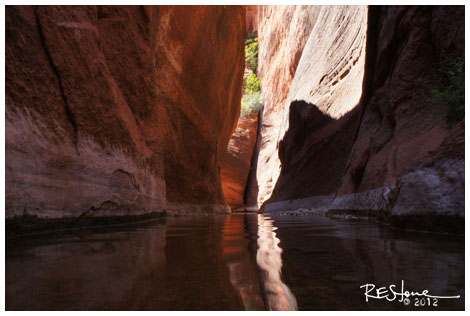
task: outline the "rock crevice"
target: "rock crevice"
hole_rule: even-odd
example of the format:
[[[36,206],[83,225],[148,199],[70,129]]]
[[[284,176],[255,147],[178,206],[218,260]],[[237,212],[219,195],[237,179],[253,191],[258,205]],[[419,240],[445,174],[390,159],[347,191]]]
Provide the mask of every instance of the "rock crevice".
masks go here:
[[[68,120],[72,126],[73,130],[73,141],[77,155],[80,155],[78,148],[78,131],[77,124],[75,120],[75,116],[71,109],[66,96],[64,90],[61,77],[58,69],[54,62],[51,54],[47,47],[46,39],[43,30],[38,11],[37,5],[34,9],[34,13],[40,40],[43,49],[53,73],[55,74],[58,82],[58,87],[64,104],[65,112],[67,116]]]

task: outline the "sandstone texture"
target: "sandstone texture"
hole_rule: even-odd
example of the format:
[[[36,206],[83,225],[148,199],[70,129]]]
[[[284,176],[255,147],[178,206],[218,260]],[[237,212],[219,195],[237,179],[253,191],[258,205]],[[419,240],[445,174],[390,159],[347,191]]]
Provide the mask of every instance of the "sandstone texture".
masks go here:
[[[253,167],[247,192],[248,200],[266,211],[300,207],[353,210],[384,210],[393,215],[426,214],[434,213],[463,216],[464,205],[464,121],[448,128],[445,121],[446,109],[433,103],[426,88],[419,84],[420,78],[432,81],[436,74],[437,64],[442,55],[464,55],[464,8],[456,6],[338,6],[306,7],[313,27],[307,34],[308,41],[298,50],[298,63],[286,85],[278,85],[274,75],[263,81],[264,72],[287,68],[295,54],[283,55],[281,48],[287,46],[292,36],[283,38],[285,23],[274,15],[264,14],[268,8],[259,9],[258,32],[260,49],[259,70],[265,102],[255,154],[256,162]],[[272,38],[280,39],[266,55],[261,49],[273,43]],[[274,37],[272,29],[281,33]],[[292,16],[284,12],[286,20]]]
[[[262,83],[262,93],[264,101],[264,107],[260,117],[261,124],[259,130],[252,170],[246,190],[246,204],[252,207],[258,208],[269,198],[276,183],[280,168],[280,162],[278,156],[277,140],[284,109],[285,101],[288,95],[290,85],[294,77],[302,51],[314,24],[317,7],[307,6],[258,6],[258,37],[259,49],[258,76]]]
[[[238,122],[237,127],[229,142],[221,170],[221,177],[222,187],[226,203],[233,209],[241,208],[244,204],[244,193],[250,170],[256,139],[258,124],[258,113],[254,113],[240,118]]]
[[[342,175],[341,167],[346,163],[348,151],[352,146],[358,111],[353,111],[359,100],[361,94],[363,70],[364,66],[367,11],[366,7],[297,6],[281,8],[271,7],[260,9],[259,28],[259,76],[262,82],[262,90],[265,102],[257,147],[256,158],[247,193],[247,202],[260,208],[267,199],[271,202],[289,199],[298,199],[320,194],[328,194],[334,192]],[[295,19],[290,25],[284,22],[285,18]],[[342,157],[335,161],[329,156]],[[333,175],[327,171],[335,170]]]
[[[159,13],[159,26],[156,33],[156,69],[157,99],[165,108],[167,116],[165,122],[164,146],[165,150],[164,159],[168,209],[188,209],[188,205],[212,209],[216,211],[229,211],[225,204],[220,179],[220,170],[231,135],[235,129],[240,111],[241,89],[243,82],[244,63],[245,17],[244,8],[239,6],[177,6],[173,7],[157,6]]]
[[[354,136],[359,116],[358,105],[361,96],[364,71],[367,17],[367,7],[361,6],[322,6],[317,13],[317,20],[304,49],[287,98],[279,133],[279,156],[281,163],[281,174],[274,190],[271,201],[277,201],[295,198],[304,198],[314,195],[326,195],[334,193],[341,179],[348,155],[354,140]]]
[[[6,218],[18,215],[35,215],[42,217],[133,215],[191,206],[200,211],[226,211],[218,171],[239,112],[244,61],[244,8],[225,6],[198,7],[166,6],[6,6]]]
[[[256,33],[258,29],[258,7],[260,6],[252,5],[247,5],[245,6],[246,14],[246,29],[247,33]]]
[[[59,6],[6,6],[6,39],[6,218],[29,214],[45,217],[136,215],[166,210],[170,213],[225,212],[244,205],[268,211],[291,207],[313,207],[338,210],[368,210],[385,211],[397,216],[429,213],[464,216],[464,120],[450,126],[446,124],[446,107],[435,105],[422,81],[438,82],[437,65],[443,56],[464,56],[464,8],[460,6]],[[244,67],[244,44],[246,33],[257,33],[259,44],[258,76],[261,80],[264,105],[257,124],[254,117],[236,123],[239,117]]]
[[[463,215],[464,205],[464,123],[460,123],[451,128],[447,127],[445,121],[445,108],[432,103],[426,89],[419,84],[419,77],[432,79],[440,56],[453,54],[464,55],[464,7],[449,6],[433,7],[417,7],[394,7],[374,8],[371,12],[372,23],[376,23],[377,32],[369,40],[374,47],[374,73],[365,84],[368,96],[364,103],[364,113],[354,146],[350,155],[343,179],[337,193],[338,197],[347,194],[364,195],[371,190],[395,188],[387,198],[386,208],[394,215],[401,215],[413,213],[438,213]],[[380,209],[379,205],[375,206],[373,200],[362,206],[372,209]]]

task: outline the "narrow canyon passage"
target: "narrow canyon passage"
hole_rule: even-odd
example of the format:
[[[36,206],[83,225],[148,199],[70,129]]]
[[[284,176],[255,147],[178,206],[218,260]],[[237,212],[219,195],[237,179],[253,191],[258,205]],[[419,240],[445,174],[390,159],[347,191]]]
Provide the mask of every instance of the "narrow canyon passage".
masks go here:
[[[6,310],[463,310],[465,298],[464,274],[465,194],[464,6],[264,6],[6,6],[5,23],[5,136]],[[367,299],[362,286],[372,283],[378,287],[400,286],[403,281],[407,290],[456,297],[422,301],[413,296],[408,300]]]

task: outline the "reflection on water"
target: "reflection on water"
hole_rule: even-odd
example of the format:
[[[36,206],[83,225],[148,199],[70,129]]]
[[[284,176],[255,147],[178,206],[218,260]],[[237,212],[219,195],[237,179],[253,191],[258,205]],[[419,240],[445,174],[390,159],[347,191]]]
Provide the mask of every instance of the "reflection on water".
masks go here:
[[[102,309],[102,305],[113,309],[115,302],[128,302],[138,300],[139,293],[153,287],[149,275],[166,265],[165,249],[165,226],[151,227],[151,234],[146,231],[120,232],[104,234],[93,234],[64,239],[57,242],[46,240],[31,247],[18,245],[7,246],[6,255],[6,309],[56,309],[60,310],[77,309]]]
[[[11,310],[201,310],[264,310],[265,306],[260,285],[252,246],[256,239],[256,217],[250,227],[255,232],[249,233],[244,215],[216,215],[191,217],[168,218],[166,224],[152,225],[127,230],[62,238],[48,238],[11,242],[6,247],[6,309]]]
[[[242,301],[245,310],[264,310],[265,306],[262,295],[255,262],[252,260],[253,254],[256,250],[256,245],[253,241],[254,234],[256,233],[256,222],[254,216],[234,215],[226,218],[223,229],[223,237],[222,246],[224,257],[230,273],[230,281],[233,287],[238,293]]]
[[[443,235],[405,232],[378,226],[367,222],[340,220],[317,216],[298,217],[294,216],[273,216],[283,251],[283,279],[295,295],[300,310],[457,310],[463,310],[465,300],[464,239]],[[364,290],[359,286],[370,283],[380,287],[387,287],[393,284],[400,285],[403,279],[407,290],[421,291],[428,290],[430,294],[450,296],[460,295],[460,299],[441,299],[436,306],[415,306],[415,299],[411,300],[411,304],[406,306],[398,301],[374,300],[365,301]]]
[[[297,303],[295,297],[287,286],[282,282],[281,277],[282,260],[281,258],[282,250],[279,246],[280,241],[276,236],[276,228],[270,218],[262,214],[258,214],[258,249],[256,257],[256,261],[261,271],[261,277],[268,307],[271,310],[282,310],[286,311],[293,310],[297,310]]]
[[[441,236],[398,232],[368,223],[344,221],[314,216],[308,217],[270,216],[254,214],[224,215],[169,218],[165,224],[154,224],[106,232],[81,234],[64,237],[49,237],[10,241],[6,245],[6,310],[297,310],[423,310],[464,310],[464,240]],[[438,307],[417,307],[396,302],[370,301],[366,304],[361,284],[372,283],[382,287],[399,283],[404,280],[409,290],[426,290],[435,295],[461,295],[460,299],[440,300]]]

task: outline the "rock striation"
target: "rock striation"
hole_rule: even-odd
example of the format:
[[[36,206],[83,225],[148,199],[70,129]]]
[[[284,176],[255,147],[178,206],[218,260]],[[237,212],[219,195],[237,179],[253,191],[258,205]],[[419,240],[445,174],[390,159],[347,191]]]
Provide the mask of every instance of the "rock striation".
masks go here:
[[[239,115],[244,59],[245,12],[243,7],[225,6],[197,7],[165,6],[7,6],[6,14],[6,218],[18,215],[35,215],[41,217],[71,217],[82,216],[135,215],[169,210],[180,211],[192,205],[192,211],[227,211],[223,197],[218,170],[223,159],[226,147]]]
[[[464,8],[459,6],[57,6],[6,6],[6,37],[6,218],[22,215],[57,217],[134,215],[158,212],[226,212],[242,205],[274,211],[291,207],[386,213],[390,216],[417,216],[429,214],[462,217],[464,213],[464,123],[462,118],[450,126],[446,123],[447,107],[436,105],[423,81],[441,84],[439,65],[443,58],[461,58],[464,54]],[[244,67],[244,41],[247,33],[258,33],[259,51],[258,76],[261,80],[264,105],[257,124],[254,117],[238,122]]]
[[[393,7],[373,8],[370,15],[377,31],[369,37],[375,53],[371,56],[374,72],[366,83],[367,97],[364,103],[364,113],[342,182],[332,207],[337,208],[365,208],[390,211],[392,216],[404,215],[435,214],[464,216],[464,126],[463,121],[450,128],[445,121],[447,109],[433,103],[428,90],[420,84],[420,77],[433,81],[440,59],[447,55],[464,56],[464,8],[456,6],[408,7]],[[363,201],[359,206],[354,200]]]
[[[269,198],[276,183],[280,168],[280,162],[278,156],[277,140],[283,115],[285,101],[305,44],[314,25],[317,7],[307,6],[258,6],[258,37],[259,49],[258,76],[262,83],[262,91],[264,102],[263,110],[260,116],[260,124],[252,168],[246,190],[246,204],[250,207],[258,208]]]
[[[278,150],[281,163],[280,175],[270,201],[304,198],[315,195],[328,195],[334,193],[341,179],[346,161],[354,141],[354,134],[359,117],[358,104],[361,97],[364,71],[367,17],[367,6],[323,6],[316,10],[316,22],[303,51],[285,105],[278,136]]]
[[[293,52],[284,49],[294,37],[288,35],[292,28],[305,31],[303,23],[286,23],[267,7],[259,8],[258,31],[260,50],[259,67],[266,104],[262,114],[254,164],[247,190],[247,199],[268,212],[289,208],[289,206],[326,209],[384,211],[391,216],[400,216],[433,214],[462,216],[464,211],[464,125],[463,120],[451,127],[445,125],[446,108],[434,104],[420,80],[436,80],[437,65],[442,56],[464,56],[464,8],[456,6],[323,6],[304,8],[313,28],[306,33],[306,43]],[[288,81],[281,76],[265,76],[266,72],[288,68],[297,59]],[[284,7],[284,19],[291,19],[297,7]]]

